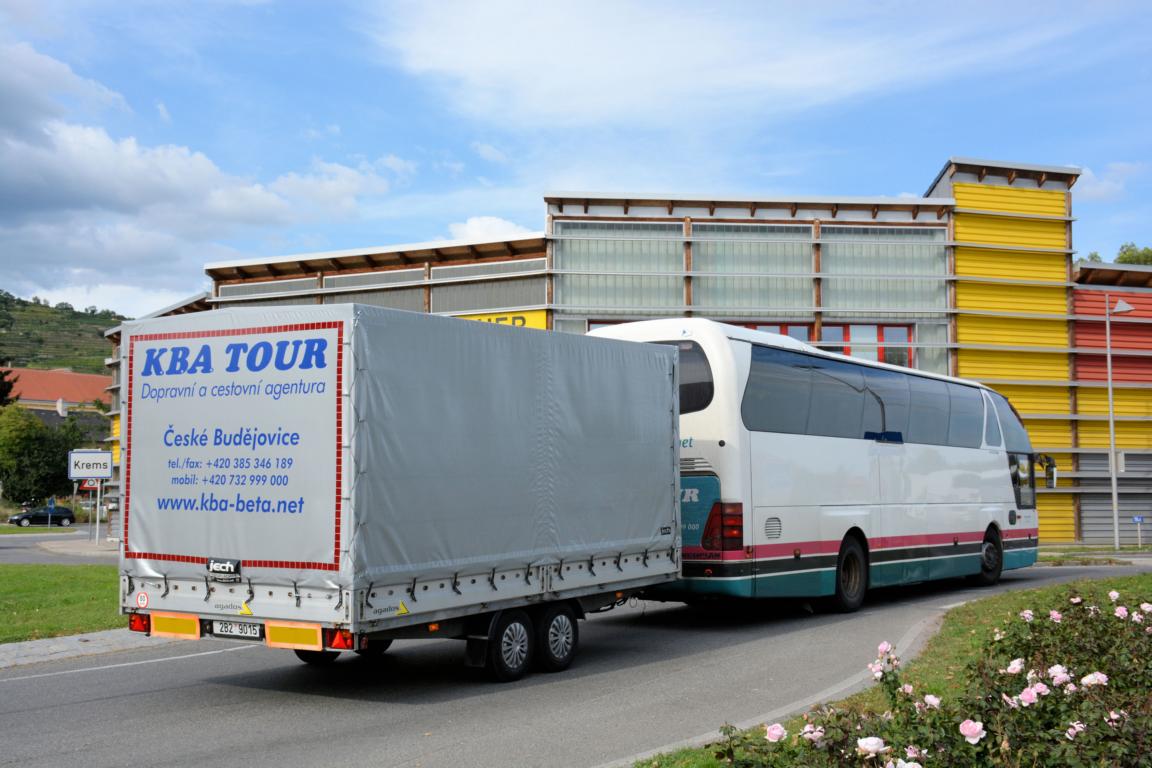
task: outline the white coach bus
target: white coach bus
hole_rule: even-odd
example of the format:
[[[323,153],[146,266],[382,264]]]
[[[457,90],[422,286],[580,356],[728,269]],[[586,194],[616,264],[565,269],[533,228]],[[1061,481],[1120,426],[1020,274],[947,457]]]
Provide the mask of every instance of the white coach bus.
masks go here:
[[[790,338],[699,319],[682,318],[621,324],[594,330],[591,335],[678,346],[680,352],[682,579],[653,598],[691,600],[709,597],[827,597],[841,611],[858,609],[868,588],[962,576],[987,584],[998,582],[1002,569],[1026,567],[1036,562],[1038,541],[1034,462],[1041,462],[1052,485],[1055,471],[1048,457],[1036,457],[1018,415],[1003,396],[977,383],[829,353]]]

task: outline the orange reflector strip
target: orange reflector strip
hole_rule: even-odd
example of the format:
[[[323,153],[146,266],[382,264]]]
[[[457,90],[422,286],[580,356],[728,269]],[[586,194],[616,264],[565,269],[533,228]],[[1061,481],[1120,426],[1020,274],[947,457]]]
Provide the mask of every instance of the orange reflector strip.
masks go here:
[[[200,639],[200,619],[195,615],[176,613],[154,612],[151,615],[151,636],[156,637],[165,637],[183,639]]]
[[[430,623],[428,626],[428,632],[438,632],[440,629],[440,623]]]
[[[287,622],[270,622],[265,625],[266,644],[270,647],[290,649],[313,650],[323,650],[322,634],[320,624],[306,624]]]

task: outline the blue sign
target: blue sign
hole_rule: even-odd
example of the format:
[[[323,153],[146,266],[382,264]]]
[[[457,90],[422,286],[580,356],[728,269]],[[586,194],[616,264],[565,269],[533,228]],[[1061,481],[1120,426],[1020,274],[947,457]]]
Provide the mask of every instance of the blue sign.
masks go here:
[[[55,498],[50,497],[48,500],[47,505],[50,510],[54,510],[56,506],[56,502]]]
[[[1140,524],[1144,522],[1144,516],[1133,516],[1131,520],[1135,523]]]

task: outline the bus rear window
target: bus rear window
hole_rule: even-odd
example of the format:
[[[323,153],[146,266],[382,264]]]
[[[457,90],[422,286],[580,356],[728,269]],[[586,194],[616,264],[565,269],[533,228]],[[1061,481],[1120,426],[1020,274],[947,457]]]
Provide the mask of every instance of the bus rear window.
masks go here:
[[[714,391],[713,375],[705,353],[697,343],[689,341],[655,342],[674,345],[679,351],[680,382],[679,397],[681,415],[703,410],[712,402]]]

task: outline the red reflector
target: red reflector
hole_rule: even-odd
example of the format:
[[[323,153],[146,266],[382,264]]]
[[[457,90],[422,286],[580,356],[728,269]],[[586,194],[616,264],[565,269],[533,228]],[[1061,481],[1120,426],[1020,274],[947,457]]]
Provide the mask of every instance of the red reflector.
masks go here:
[[[708,550],[735,551],[743,549],[743,527],[744,523],[742,505],[738,503],[724,504],[716,501],[710,510],[701,539],[701,548]]]
[[[354,635],[349,630],[324,629],[325,640],[324,645],[329,648],[339,650],[352,650],[356,647]]]
[[[150,615],[146,614],[136,614],[129,614],[129,629],[134,632],[149,633],[151,628]]]

